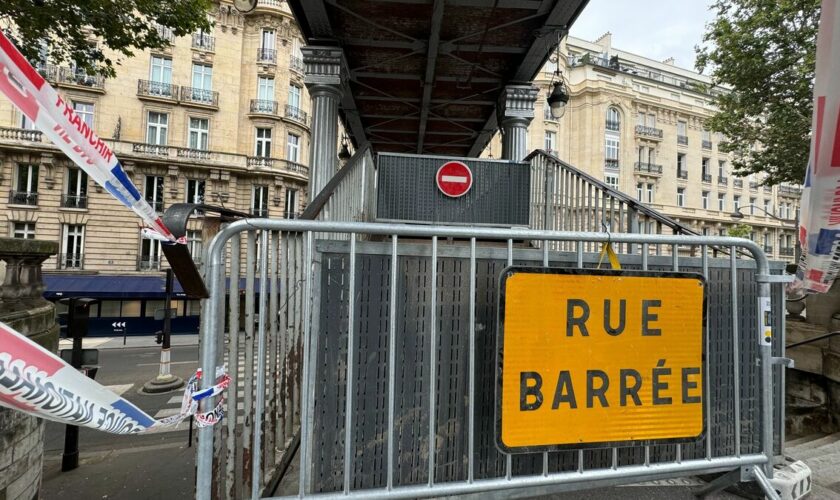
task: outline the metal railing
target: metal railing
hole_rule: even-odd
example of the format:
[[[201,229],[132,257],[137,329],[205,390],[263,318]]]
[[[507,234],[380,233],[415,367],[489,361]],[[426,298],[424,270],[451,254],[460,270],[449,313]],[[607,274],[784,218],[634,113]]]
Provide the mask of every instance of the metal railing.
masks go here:
[[[711,183],[712,179],[712,174],[702,173],[702,182],[709,183]]]
[[[255,217],[263,218],[268,217],[269,213],[268,207],[252,207],[251,212],[251,214]]]
[[[637,135],[649,138],[656,138],[661,139],[663,136],[663,130],[657,128],[641,125],[636,125],[635,130]]]
[[[172,43],[174,40],[174,34],[171,28],[161,25],[157,23],[152,23],[152,25],[162,39],[168,42]]]
[[[680,179],[686,179],[688,178],[688,174],[687,170],[677,170],[677,178]]]
[[[779,250],[779,255],[786,256],[793,256],[795,252],[793,251],[796,250],[792,247],[780,247]]]
[[[61,270],[76,269],[83,269],[84,263],[84,255],[81,253],[62,253],[58,255],[57,264],[57,269]]]
[[[161,260],[160,256],[139,255],[137,261],[137,271],[156,271],[160,270],[161,266]]]
[[[165,207],[164,202],[163,200],[159,200],[149,199],[147,198],[146,200],[149,204],[156,212],[161,213],[163,212]]]
[[[256,498],[272,495],[289,461],[298,460],[297,477],[286,478],[295,488],[293,497],[315,495],[348,498],[409,498],[492,492],[532,492],[543,486],[559,491],[741,469],[761,480],[773,476],[772,461],[783,441],[783,384],[780,366],[771,366],[772,357],[785,355],[782,334],[767,343],[757,320],[759,303],[767,303],[773,331],[784,331],[783,285],[756,243],[737,238],[614,233],[591,233],[251,218],[228,225],[209,243],[205,271],[210,297],[202,303],[200,359],[205,374],[225,365],[232,379],[225,397],[226,417],[219,425],[198,429],[196,498]],[[715,313],[709,320],[703,360],[703,435],[680,444],[581,449],[516,456],[501,453],[495,445],[495,368],[497,364],[494,333],[483,330],[496,316],[498,272],[513,263],[546,267],[592,268],[599,257],[583,249],[609,243],[632,250],[619,256],[623,264],[644,270],[695,272],[704,275]],[[678,251],[667,257],[647,254],[652,247],[695,247],[694,257]],[[731,250],[725,259],[710,258],[717,246]],[[207,398],[201,406],[213,409],[217,398]],[[740,249],[753,259],[735,259]],[[209,388],[214,378],[206,376],[201,385]],[[534,240],[538,249],[519,245]],[[532,155],[532,163],[551,159]]]
[[[145,80],[138,80],[138,86],[137,95],[140,96],[153,97],[177,100],[179,86],[168,83]]]
[[[211,35],[200,33],[196,33],[192,35],[192,48],[193,48],[205,51],[212,52],[215,50],[215,38]]]
[[[88,200],[86,195],[62,194],[61,201],[61,206],[65,208],[72,208],[83,209],[87,208],[87,202]]]
[[[661,175],[663,170],[662,169],[662,165],[649,163],[645,162],[636,162],[634,168],[636,172],[640,172],[652,174]]]
[[[718,185],[726,186],[728,183],[728,178],[724,176],[718,176],[717,181],[718,181]]]
[[[257,61],[264,63],[276,63],[277,53],[276,49],[266,48],[261,47],[257,49]]]
[[[709,140],[702,140],[701,142],[701,146],[703,149],[710,150],[712,149],[712,142]]]
[[[764,193],[772,193],[772,186],[768,185],[763,186]]]
[[[619,168],[619,160],[617,159],[611,159],[607,158],[609,159],[605,159],[604,165],[606,169],[618,170]]]
[[[65,67],[60,67],[58,73],[58,82],[63,83],[88,87],[100,89],[104,89],[105,78],[100,75],[94,75],[86,73],[84,70]]]
[[[35,142],[42,142],[42,132],[37,130],[26,129],[10,127],[0,127],[0,140],[28,141]]]
[[[254,99],[250,99],[250,113],[260,113],[273,115],[277,115],[278,109],[278,105],[277,101],[272,100]]]
[[[329,181],[324,187],[312,200],[300,216],[301,219],[332,221],[373,221],[376,213],[375,172],[375,166],[369,145],[363,145]]]
[[[796,196],[800,196],[802,191],[800,187],[784,185],[778,185],[779,194],[786,195]]]
[[[308,123],[307,122],[307,113],[298,107],[291,105],[286,104],[285,109],[285,117],[286,117],[304,124]]]
[[[188,87],[181,87],[181,101],[185,103],[192,103],[218,107],[219,92],[210,90]]]
[[[749,182],[749,189],[752,190],[757,190],[758,188],[758,182]]]
[[[677,138],[677,143],[680,145],[688,145],[688,137],[683,135],[678,135]]]
[[[743,188],[743,179],[735,178],[737,179],[733,179],[733,186],[737,188]]]
[[[290,69],[297,72],[302,74],[305,70],[305,66],[302,58],[295,56],[290,56]]]
[[[9,195],[9,204],[21,205],[36,206],[38,205],[38,192],[26,192],[22,191],[10,190]]]
[[[620,122],[618,121],[611,121],[607,120],[605,126],[606,130],[611,131],[620,131]]]

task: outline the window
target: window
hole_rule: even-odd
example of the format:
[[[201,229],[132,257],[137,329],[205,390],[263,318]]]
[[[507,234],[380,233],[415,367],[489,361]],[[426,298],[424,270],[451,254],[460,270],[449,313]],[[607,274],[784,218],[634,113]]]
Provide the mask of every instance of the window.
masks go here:
[[[740,202],[741,198],[739,195],[734,195],[733,198],[733,204],[735,212],[739,211],[741,204]]]
[[[209,130],[209,119],[205,118],[197,118],[191,117],[189,123],[189,149],[206,150],[208,149]]]
[[[300,137],[294,134],[289,133],[287,137],[287,153],[286,155],[288,160],[297,163],[299,162]]]
[[[168,141],[168,114],[159,112],[149,111],[147,117],[147,128],[146,141],[148,144],[165,146]]]
[[[81,269],[83,265],[84,233],[84,225],[70,224],[64,224],[62,228],[63,237],[62,242],[61,254],[59,258],[59,264],[61,269]]]
[[[677,205],[681,207],[685,207],[685,188],[677,188]]]
[[[644,185],[643,183],[637,183],[637,197],[638,201],[643,201],[643,197]]]
[[[605,151],[605,167],[610,168],[619,168],[619,151],[620,145],[618,135],[612,135],[609,131],[606,136]]]
[[[708,158],[703,157],[701,165],[702,165],[702,173],[705,181],[706,176],[710,176],[710,170],[709,172],[710,167],[709,162],[710,162],[709,158]]]
[[[94,104],[92,103],[73,101],[73,107],[74,111],[87,126],[92,130],[94,129]]]
[[[35,222],[14,222],[12,229],[12,237],[20,239],[35,239]]]
[[[709,195],[709,191],[702,191],[701,199],[702,201],[702,208],[704,209],[708,209]]]
[[[710,235],[710,231],[709,227],[705,227],[705,225],[702,229],[702,235],[704,236],[708,236]]]
[[[261,49],[274,50],[275,48],[275,33],[274,29],[270,29],[264,28],[261,34]]]
[[[546,151],[552,154],[556,151],[556,133],[552,131],[546,131],[545,133],[544,148]]]
[[[640,112],[637,115],[637,126],[645,126],[646,117],[646,113]]]
[[[269,101],[273,101],[275,98],[275,83],[274,78],[270,77],[260,76],[258,79],[258,85],[257,98],[260,100]]]
[[[649,182],[646,186],[646,191],[647,203],[653,203],[654,193],[654,184],[650,183]]]
[[[20,128],[27,130],[38,130],[38,128],[34,122],[30,120],[27,116],[22,113],[20,115],[21,118],[20,123]]]
[[[606,173],[604,179],[606,184],[613,189],[618,190],[619,188],[619,176],[616,174]]]
[[[298,193],[296,189],[286,188],[285,209],[285,218],[295,218],[297,214],[298,206],[297,197]]]
[[[138,265],[138,270],[143,271],[156,270],[160,270],[161,243],[160,241],[143,238],[141,240],[141,250]],[[149,305],[147,302],[147,310]]]
[[[18,164],[16,172],[17,176],[15,187],[17,188],[11,194],[10,203],[22,205],[30,205],[34,206],[38,204],[38,181],[39,169],[38,165],[26,164]]]
[[[764,201],[764,208],[765,214],[772,214],[772,210],[771,201],[766,199]]]
[[[719,161],[719,165],[718,174],[719,178],[725,178],[726,176],[726,162],[722,160]]]
[[[611,107],[607,109],[606,116],[606,130],[616,132],[620,131],[620,112],[615,107]]]
[[[725,211],[725,194],[723,193],[719,193],[718,196],[718,210],[721,211]]]
[[[289,87],[288,104],[293,108],[299,111],[301,107],[300,103],[301,99],[301,88],[295,85],[290,85]]]
[[[192,101],[213,103],[212,82],[212,66],[203,64],[199,64],[193,63],[192,70],[192,88],[190,97]]]
[[[656,114],[652,113],[648,113],[647,115],[646,126],[648,127],[655,128],[656,126]]]
[[[258,217],[264,217],[268,215],[268,187],[266,186],[255,185],[252,189],[252,214]]]
[[[151,56],[150,77],[149,94],[158,95],[168,97],[173,97],[171,84],[172,78],[172,60],[168,58],[164,58],[159,56]]]
[[[205,185],[205,181],[196,179],[188,179],[186,186],[186,197],[185,202],[199,204],[204,203]]]
[[[164,178],[161,176],[157,176],[147,175],[145,178],[145,200],[158,212],[162,212],[164,208]]]
[[[770,252],[772,252],[772,246],[770,242],[770,234],[765,232],[764,237],[764,245],[765,251]]]
[[[187,230],[186,234],[188,249],[195,263],[200,263],[202,260],[203,249],[202,242],[202,232],[199,230]]]
[[[260,157],[271,157],[271,145],[272,129],[268,128],[256,128],[255,152],[255,156]]]
[[[677,126],[677,132],[678,136],[686,136],[686,128],[687,130],[686,122],[682,121],[678,121]]]
[[[707,130],[702,130],[701,133],[701,137],[702,141],[705,141],[710,142],[711,140],[711,135],[709,131]]]
[[[87,186],[88,178],[86,173],[78,168],[71,167],[67,169],[67,175],[65,185],[65,195],[62,206],[69,208],[87,208]]]
[[[677,168],[678,178],[687,178],[686,161],[686,155],[682,153],[677,153]]]

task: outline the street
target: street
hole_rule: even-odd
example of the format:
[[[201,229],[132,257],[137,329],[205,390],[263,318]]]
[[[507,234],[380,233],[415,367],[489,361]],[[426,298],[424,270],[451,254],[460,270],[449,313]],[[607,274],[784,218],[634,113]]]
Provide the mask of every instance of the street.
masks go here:
[[[64,445],[65,425],[48,422],[45,430],[44,471],[41,498],[98,498],[121,499],[170,498],[189,498],[193,495],[194,472],[194,451],[188,447],[188,424],[183,423],[171,431],[149,435],[123,436],[109,434],[84,428],[80,429],[79,446],[80,454],[79,467],[73,471],[61,472],[61,457]],[[152,348],[100,349],[100,367],[96,380],[124,397],[155,418],[161,418],[178,412],[183,390],[165,394],[147,395],[137,392],[145,382],[157,375],[160,350]],[[171,349],[172,373],[184,379],[188,378],[198,366],[198,346],[184,346]]]

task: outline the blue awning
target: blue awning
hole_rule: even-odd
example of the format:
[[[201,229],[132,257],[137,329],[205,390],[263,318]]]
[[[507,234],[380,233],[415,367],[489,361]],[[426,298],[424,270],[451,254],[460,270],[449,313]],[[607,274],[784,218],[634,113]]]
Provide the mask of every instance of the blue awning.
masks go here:
[[[165,299],[165,280],[163,276],[149,275],[97,275],[63,274],[44,274],[43,278],[46,288],[43,296],[48,299],[57,299],[69,297],[78,297],[124,299]],[[186,295],[176,278],[173,283],[173,298],[182,298]],[[240,289],[245,288],[245,278],[240,278]],[[259,291],[259,279],[255,279],[255,289]]]

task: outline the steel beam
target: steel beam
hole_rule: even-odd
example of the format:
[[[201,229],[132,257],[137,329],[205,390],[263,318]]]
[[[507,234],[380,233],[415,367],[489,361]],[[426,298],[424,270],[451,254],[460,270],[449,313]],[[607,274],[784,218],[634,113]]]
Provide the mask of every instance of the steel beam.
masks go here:
[[[420,119],[417,142],[417,154],[422,153],[428,117],[432,91],[434,87],[434,78],[440,40],[440,32],[442,23],[444,8],[444,0],[435,0],[432,16],[427,52],[427,56],[425,74],[423,82],[423,94],[421,104]]]

